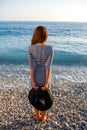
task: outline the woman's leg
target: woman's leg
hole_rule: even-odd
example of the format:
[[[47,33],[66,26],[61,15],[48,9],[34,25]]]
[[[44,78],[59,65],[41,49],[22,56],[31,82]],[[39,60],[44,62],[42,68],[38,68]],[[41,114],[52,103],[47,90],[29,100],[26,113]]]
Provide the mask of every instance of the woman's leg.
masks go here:
[[[40,120],[41,116],[40,115],[40,111],[38,109],[34,108],[35,114],[33,117],[34,119],[39,120]]]
[[[45,123],[47,118],[47,111],[42,111],[41,115],[41,119],[42,123]]]

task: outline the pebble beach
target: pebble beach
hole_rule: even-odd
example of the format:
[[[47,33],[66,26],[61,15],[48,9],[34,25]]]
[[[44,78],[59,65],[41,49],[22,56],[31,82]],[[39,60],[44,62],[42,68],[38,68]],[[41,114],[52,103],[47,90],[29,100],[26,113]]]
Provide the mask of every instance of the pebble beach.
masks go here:
[[[61,81],[56,78],[55,77],[55,72],[53,71],[52,75],[51,84],[51,88],[54,100],[53,106],[52,107],[48,112],[48,118],[46,122],[47,123],[42,123],[39,121],[34,120],[32,117],[33,112],[33,108],[29,102],[28,99],[28,93],[31,88],[29,72],[27,69],[21,69],[20,67],[16,68],[12,66],[11,68],[11,66],[7,68],[5,66],[1,66],[3,67],[0,67],[0,112],[0,130],[87,130],[87,82],[76,82],[65,80],[61,80]]]

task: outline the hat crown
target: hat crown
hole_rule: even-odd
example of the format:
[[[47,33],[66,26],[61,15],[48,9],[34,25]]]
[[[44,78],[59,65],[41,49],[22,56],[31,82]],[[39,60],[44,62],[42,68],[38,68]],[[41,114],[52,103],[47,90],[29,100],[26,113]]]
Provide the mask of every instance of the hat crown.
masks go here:
[[[40,107],[44,107],[45,105],[45,99],[42,97],[41,96],[37,96],[35,99],[35,104],[39,106]]]
[[[53,97],[50,90],[49,89],[45,90],[44,91],[40,89],[36,90],[33,88],[29,91],[28,98],[29,100],[32,105],[37,109],[41,111],[44,111],[49,109],[53,104]]]

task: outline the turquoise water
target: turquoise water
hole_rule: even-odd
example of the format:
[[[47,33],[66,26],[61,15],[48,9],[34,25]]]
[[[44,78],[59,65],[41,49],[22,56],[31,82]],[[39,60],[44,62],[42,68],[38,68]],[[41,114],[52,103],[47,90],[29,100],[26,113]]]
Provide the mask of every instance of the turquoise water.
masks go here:
[[[62,65],[87,65],[87,23],[78,23],[60,22],[0,22],[0,64],[22,64],[28,64],[28,48],[30,44],[31,39],[34,29],[39,25],[44,25],[47,27],[49,34],[48,41],[47,39],[47,44],[49,44],[53,46],[54,50],[54,54],[53,65],[57,65],[55,66]]]

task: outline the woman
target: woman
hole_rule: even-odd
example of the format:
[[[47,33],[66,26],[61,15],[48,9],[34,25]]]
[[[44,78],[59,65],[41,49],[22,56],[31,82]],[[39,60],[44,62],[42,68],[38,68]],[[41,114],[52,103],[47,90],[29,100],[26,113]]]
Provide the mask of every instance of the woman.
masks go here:
[[[35,30],[33,36],[31,40],[31,46],[29,48],[29,56],[30,72],[32,84],[32,87],[36,90],[38,90],[40,88],[44,91],[48,89],[49,87],[50,82],[51,68],[52,59],[53,55],[53,51],[52,46],[46,45],[46,41],[48,37],[48,33],[47,29],[43,26],[38,26]],[[35,111],[35,115],[32,117],[37,120],[42,120],[40,121],[45,122],[47,118],[47,110],[43,111],[39,111],[38,109],[34,108]],[[43,68],[41,69],[37,69],[38,72],[36,76],[36,80],[35,78],[35,74],[36,74],[35,68]],[[44,73],[44,69],[46,69],[45,74]],[[41,78],[42,76],[42,80]]]

